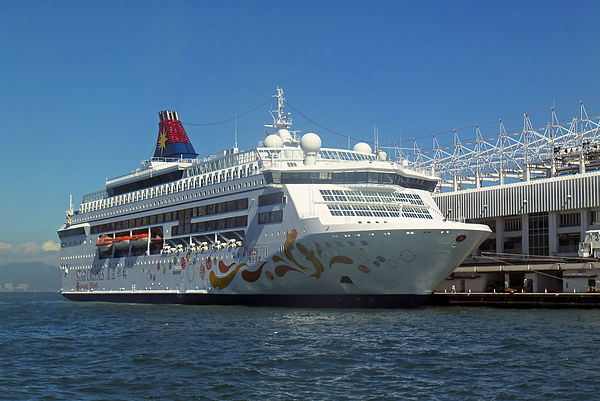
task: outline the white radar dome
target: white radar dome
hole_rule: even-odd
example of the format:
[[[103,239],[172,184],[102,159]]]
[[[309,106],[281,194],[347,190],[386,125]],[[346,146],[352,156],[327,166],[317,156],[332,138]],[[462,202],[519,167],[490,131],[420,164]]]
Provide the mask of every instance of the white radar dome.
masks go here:
[[[290,131],[284,128],[282,129],[277,130],[276,134],[280,136],[280,137],[284,143],[289,142],[291,142],[293,139],[290,133]]]
[[[371,154],[372,152],[371,148],[369,144],[363,142],[359,142],[353,147],[353,151],[363,153]]]
[[[277,147],[281,147],[283,146],[283,142],[281,137],[277,135],[268,135],[265,139],[263,143],[265,147],[273,148]]]
[[[316,161],[317,154],[322,144],[321,138],[317,134],[313,133],[308,133],[302,136],[300,143],[301,148],[304,153],[305,157],[304,162],[305,165],[315,165]]]
[[[303,135],[301,139],[300,145],[302,149],[305,154],[314,153],[318,152],[322,144],[321,138],[317,134],[313,133],[308,133]]]
[[[378,160],[382,161],[386,161],[387,160],[387,156],[386,152],[382,151],[379,151],[378,154]]]

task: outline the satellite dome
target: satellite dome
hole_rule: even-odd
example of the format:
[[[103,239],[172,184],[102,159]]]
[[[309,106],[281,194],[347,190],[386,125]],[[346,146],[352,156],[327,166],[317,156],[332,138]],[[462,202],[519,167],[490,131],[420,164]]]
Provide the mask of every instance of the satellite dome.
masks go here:
[[[277,147],[281,147],[283,146],[283,142],[281,137],[277,135],[268,135],[265,139],[263,143],[265,147],[273,148]]]
[[[363,142],[359,142],[353,147],[353,151],[361,153],[371,154],[372,152],[370,145],[367,145],[369,144]]]
[[[317,134],[313,133],[308,133],[303,135],[301,139],[300,145],[302,149],[305,154],[314,153],[318,152],[322,144],[321,138]]]
[[[281,138],[284,143],[287,142],[291,142],[293,139],[290,133],[290,131],[284,128],[277,130],[276,134]]]
[[[379,151],[377,156],[380,161],[385,161],[387,160],[387,156],[386,152],[382,151]]]

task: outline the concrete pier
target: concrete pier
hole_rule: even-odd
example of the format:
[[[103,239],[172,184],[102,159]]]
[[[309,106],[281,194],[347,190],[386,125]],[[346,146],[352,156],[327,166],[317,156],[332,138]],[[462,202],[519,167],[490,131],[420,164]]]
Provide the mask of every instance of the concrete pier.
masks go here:
[[[510,308],[600,308],[600,293],[522,293],[518,292],[512,293],[508,292],[496,293],[468,293],[470,292],[450,293],[436,292],[428,299],[427,306],[480,306]]]

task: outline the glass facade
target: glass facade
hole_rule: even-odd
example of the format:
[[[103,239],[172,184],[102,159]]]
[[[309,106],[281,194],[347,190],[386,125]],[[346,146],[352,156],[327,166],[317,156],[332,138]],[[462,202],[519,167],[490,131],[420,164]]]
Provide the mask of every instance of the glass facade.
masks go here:
[[[529,226],[529,255],[535,255],[545,256],[549,255],[549,236],[548,213],[533,213],[528,216]]]
[[[327,205],[332,216],[352,216],[375,217],[400,217],[432,219],[431,215],[420,196],[416,194],[406,193],[354,190],[320,190],[320,194]]]
[[[344,161],[349,161],[353,162],[358,161],[373,161],[377,160],[376,154],[368,154],[346,150],[322,148],[318,152],[318,159]],[[304,154],[300,148],[259,148],[258,152],[262,160],[288,159],[301,160],[304,158]]]
[[[391,192],[356,190],[319,190],[325,202],[345,202],[368,203],[401,203],[421,206],[426,205],[418,194]]]
[[[353,161],[359,161],[363,160],[374,161],[376,160],[376,155],[372,154],[356,153],[348,151],[341,150],[327,149],[321,149],[319,152],[319,157],[322,159],[336,160]]]
[[[397,217],[418,218],[431,219],[433,218],[427,209],[409,206],[387,205],[348,204],[327,204],[329,210],[333,216],[352,216],[375,217]]]
[[[408,177],[398,174],[367,171],[344,171],[340,172],[324,171],[264,171],[265,180],[269,184],[361,184],[367,183],[370,184],[378,184],[397,185],[404,188],[409,188],[433,191],[438,182],[424,179],[412,177]]]

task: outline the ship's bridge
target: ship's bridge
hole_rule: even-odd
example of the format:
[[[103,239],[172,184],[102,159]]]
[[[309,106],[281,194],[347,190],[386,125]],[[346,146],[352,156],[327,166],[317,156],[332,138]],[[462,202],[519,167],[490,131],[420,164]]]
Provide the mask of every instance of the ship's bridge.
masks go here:
[[[421,171],[416,171],[396,162],[388,161],[383,157],[368,153],[337,149],[320,149],[313,160],[308,162],[306,152],[299,148],[287,147],[280,148],[262,148],[256,149],[261,159],[260,165],[267,184],[317,184],[321,183],[344,184],[376,184],[399,185],[405,187],[433,191],[437,184],[438,178]]]
[[[334,161],[332,162],[347,162],[368,161],[373,162],[379,160],[375,154],[370,154],[348,150],[322,148],[317,153],[317,160],[320,162]],[[263,162],[290,161],[297,161],[302,162],[305,157],[304,153],[300,147],[281,147],[277,148],[267,147],[262,147],[257,149],[260,158]]]

